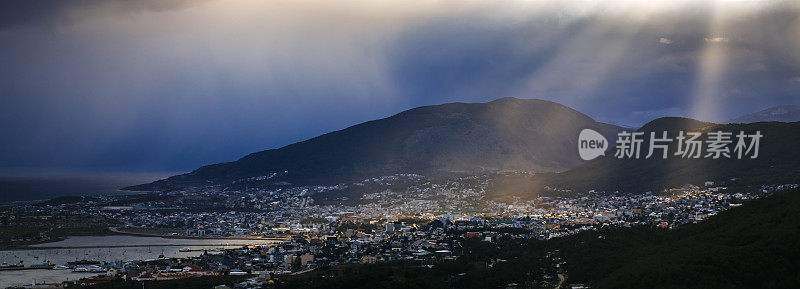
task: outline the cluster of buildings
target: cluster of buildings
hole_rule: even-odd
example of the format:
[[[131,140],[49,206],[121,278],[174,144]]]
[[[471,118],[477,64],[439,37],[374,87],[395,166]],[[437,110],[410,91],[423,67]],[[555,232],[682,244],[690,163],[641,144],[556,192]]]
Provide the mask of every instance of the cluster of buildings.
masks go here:
[[[196,257],[131,261],[113,265],[114,273],[102,278],[122,278],[130,280],[161,280],[201,276],[246,274],[256,276],[236,286],[248,288],[277,283],[283,274],[294,274],[345,263],[371,263],[398,260],[411,260],[424,263],[461,256],[465,241],[496,242],[502,239],[548,239],[600,228],[644,225],[668,228],[701,221],[722,211],[778,190],[793,188],[797,184],[766,186],[759,191],[747,193],[732,192],[709,181],[700,186],[689,185],[655,194],[613,195],[590,192],[565,196],[541,196],[533,200],[520,200],[510,203],[496,202],[485,197],[489,180],[480,176],[434,182],[417,175],[401,175],[370,179],[347,185],[271,189],[255,188],[217,191],[213,188],[137,196],[102,196],[86,201],[50,205],[32,204],[9,207],[0,212],[0,227],[30,219],[34,223],[61,227],[77,216],[91,224],[141,232],[168,232],[173,236],[202,237],[264,237],[283,238],[281,242],[203,253]]]

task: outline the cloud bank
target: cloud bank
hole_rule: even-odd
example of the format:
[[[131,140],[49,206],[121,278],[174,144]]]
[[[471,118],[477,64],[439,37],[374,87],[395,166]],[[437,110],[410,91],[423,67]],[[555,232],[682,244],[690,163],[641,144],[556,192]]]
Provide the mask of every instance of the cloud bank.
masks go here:
[[[457,101],[467,102],[486,101],[506,96],[548,99],[571,106],[601,121],[638,126],[654,117],[678,114],[716,122],[778,104],[800,104],[800,37],[800,4],[794,1],[757,2],[748,4],[736,2],[660,1],[646,4],[635,1],[418,1],[250,1],[246,0],[170,1],[50,1],[5,1],[0,8],[0,68],[0,131],[10,138],[0,144],[0,169],[61,168],[139,170],[183,170],[210,163],[233,160],[250,152],[277,147],[417,106]]]

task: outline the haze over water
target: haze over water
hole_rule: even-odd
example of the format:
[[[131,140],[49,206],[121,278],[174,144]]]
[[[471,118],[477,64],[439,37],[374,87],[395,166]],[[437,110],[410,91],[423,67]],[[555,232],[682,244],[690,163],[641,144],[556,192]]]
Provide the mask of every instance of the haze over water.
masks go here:
[[[128,194],[133,193],[118,190],[123,187],[150,182],[175,174],[162,172],[160,173],[56,173],[0,174],[0,204],[6,204],[21,201],[41,200],[64,196],[113,194]]]

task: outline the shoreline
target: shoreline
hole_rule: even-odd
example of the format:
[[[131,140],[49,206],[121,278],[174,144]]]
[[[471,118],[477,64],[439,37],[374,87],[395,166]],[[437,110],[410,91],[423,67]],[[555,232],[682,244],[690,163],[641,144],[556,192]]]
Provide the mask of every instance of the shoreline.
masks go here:
[[[121,235],[127,235],[149,237],[158,237],[172,239],[221,239],[244,240],[263,240],[282,241],[286,241],[292,239],[289,237],[270,237],[248,236],[219,236],[215,237],[195,236],[169,235],[164,235],[156,233],[135,232],[120,230],[115,227],[109,227],[108,229],[112,232]]]
[[[108,227],[108,233],[92,234],[79,234],[62,237],[48,242],[21,245],[17,246],[6,246],[0,247],[0,251],[34,250],[55,249],[107,248],[126,247],[134,247],[151,246],[155,247],[162,246],[201,246],[196,244],[174,244],[162,245],[158,244],[148,245],[118,245],[96,246],[44,246],[42,245],[63,241],[70,237],[80,237],[95,236],[99,237],[104,236],[118,236],[123,235],[142,237],[155,237],[169,239],[202,240],[259,240],[277,242],[291,241],[291,237],[269,237],[247,236],[223,236],[215,237],[162,235],[155,233],[133,232],[120,230],[115,227]],[[211,244],[211,246],[230,246],[230,244],[218,243],[220,244]]]

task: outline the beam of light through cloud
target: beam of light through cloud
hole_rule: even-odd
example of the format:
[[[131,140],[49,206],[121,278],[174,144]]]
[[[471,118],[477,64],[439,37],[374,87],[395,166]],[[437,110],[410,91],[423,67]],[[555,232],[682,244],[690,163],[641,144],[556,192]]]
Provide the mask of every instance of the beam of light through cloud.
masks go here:
[[[724,14],[719,5],[719,3],[715,3],[715,7],[712,7],[708,31],[712,36],[708,37],[704,37],[705,43],[702,50],[700,58],[700,66],[696,91],[694,95],[694,102],[692,105],[692,116],[696,118],[715,121],[720,121],[719,110],[719,106],[722,100],[721,91],[722,83],[724,76],[726,61],[726,45],[730,39],[719,35],[725,33],[722,25]]]
[[[384,117],[412,107],[458,101],[483,102],[506,96],[547,99],[568,105],[602,121],[638,126],[657,116],[676,114],[718,121],[778,104],[799,104],[800,42],[800,4],[791,0],[752,3],[693,1],[420,1],[411,5],[406,1],[256,1],[252,0],[156,1],[49,1],[35,7],[24,1],[4,1],[3,11],[21,12],[0,22],[0,97],[0,130],[13,138],[0,144],[1,167],[60,167],[183,170],[210,163],[232,160],[251,152],[281,146],[364,121]]]

